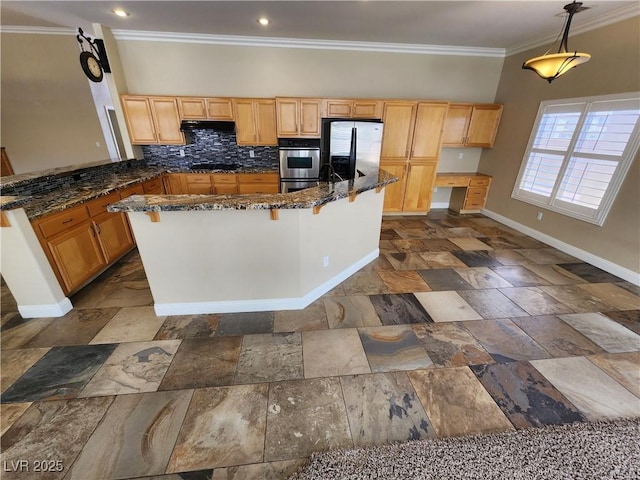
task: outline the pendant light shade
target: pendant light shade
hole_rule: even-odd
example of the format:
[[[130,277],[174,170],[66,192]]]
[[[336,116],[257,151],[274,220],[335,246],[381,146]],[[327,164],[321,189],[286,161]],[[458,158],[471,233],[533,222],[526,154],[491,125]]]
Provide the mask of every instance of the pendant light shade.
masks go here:
[[[550,54],[548,50],[544,55],[532,58],[523,63],[522,68],[532,70],[542,78],[547,80],[550,83],[557,78],[573,68],[588,61],[592,57],[588,53],[572,52],[568,51],[567,45],[569,30],[572,18],[575,13],[581,10],[582,2],[574,2],[563,7],[568,13],[558,51],[558,53]]]

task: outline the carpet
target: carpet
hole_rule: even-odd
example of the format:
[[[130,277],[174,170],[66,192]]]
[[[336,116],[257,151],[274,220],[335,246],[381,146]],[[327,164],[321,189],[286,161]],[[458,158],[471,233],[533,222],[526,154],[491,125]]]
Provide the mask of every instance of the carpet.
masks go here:
[[[335,450],[313,454],[309,462],[288,480],[355,480],[374,479],[378,480],[485,479],[524,480],[534,479],[571,480],[640,479],[640,419],[577,423],[494,434],[485,434],[463,437],[415,441],[382,446]]]

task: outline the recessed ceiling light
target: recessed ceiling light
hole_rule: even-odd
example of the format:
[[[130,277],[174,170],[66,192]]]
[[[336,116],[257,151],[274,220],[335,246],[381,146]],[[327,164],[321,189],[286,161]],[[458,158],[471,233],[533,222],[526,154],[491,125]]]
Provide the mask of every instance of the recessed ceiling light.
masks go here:
[[[118,8],[113,10],[113,13],[120,17],[128,17],[130,14],[124,10],[120,8]]]
[[[263,26],[267,26],[269,24],[269,20],[265,17],[262,17],[257,20],[259,24]]]

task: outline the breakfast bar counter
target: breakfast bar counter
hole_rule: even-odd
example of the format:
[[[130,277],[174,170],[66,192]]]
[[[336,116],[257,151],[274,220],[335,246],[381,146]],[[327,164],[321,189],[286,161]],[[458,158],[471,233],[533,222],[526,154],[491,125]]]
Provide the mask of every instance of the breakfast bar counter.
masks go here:
[[[321,183],[315,187],[292,193],[237,195],[159,195],[133,196],[109,206],[109,212],[127,212],[154,300],[156,315],[170,315],[257,311],[303,308],[377,257],[385,186],[398,180],[384,171],[376,170],[354,180],[334,183]]]

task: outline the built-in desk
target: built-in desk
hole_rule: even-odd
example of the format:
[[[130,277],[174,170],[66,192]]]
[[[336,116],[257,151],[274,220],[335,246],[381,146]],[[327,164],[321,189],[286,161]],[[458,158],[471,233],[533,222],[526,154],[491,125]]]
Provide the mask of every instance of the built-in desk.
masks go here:
[[[452,187],[452,193],[450,199],[449,209],[459,213],[471,213],[478,212],[484,208],[492,177],[484,174],[473,172],[441,172],[436,175],[435,187]]]

